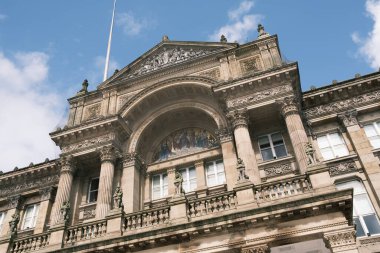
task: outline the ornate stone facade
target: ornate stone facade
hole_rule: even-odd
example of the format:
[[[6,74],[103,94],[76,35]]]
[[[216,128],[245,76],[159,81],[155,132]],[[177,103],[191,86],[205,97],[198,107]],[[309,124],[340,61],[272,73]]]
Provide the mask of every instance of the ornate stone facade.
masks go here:
[[[260,24],[258,39],[245,44],[229,43],[224,39],[220,42],[187,42],[171,41],[165,36],[161,42],[131,64],[119,71],[92,91],[87,91],[87,84],[83,83],[82,90],[69,100],[70,108],[67,125],[50,134],[51,138],[61,148],[62,153],[59,159],[0,174],[0,252],[8,253],[39,252],[111,253],[138,252],[150,253],[241,252],[245,253],[284,252],[338,252],[363,253],[380,251],[380,241],[376,239],[376,229],[380,229],[378,217],[380,191],[378,186],[380,175],[376,130],[380,125],[379,95],[380,73],[374,73],[311,91],[302,92],[297,63],[284,63],[281,58],[276,35],[270,36]],[[357,187],[368,212],[363,216],[357,204]],[[372,244],[369,252],[355,246]]]

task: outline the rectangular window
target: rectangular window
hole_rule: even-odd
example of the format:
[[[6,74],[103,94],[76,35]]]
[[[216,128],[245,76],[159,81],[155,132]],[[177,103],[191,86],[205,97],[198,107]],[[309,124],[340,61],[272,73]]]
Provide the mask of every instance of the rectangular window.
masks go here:
[[[259,137],[259,145],[263,161],[275,159],[282,157],[287,156],[287,152],[286,149],[281,133],[275,133],[266,135]]]
[[[167,196],[168,194],[168,184],[167,173],[163,173],[161,174],[157,174],[152,176],[152,197],[155,201],[155,199],[159,199]]]
[[[187,168],[181,169],[178,171],[181,173],[183,180],[183,188],[185,192],[190,192],[195,190],[197,186],[197,181],[195,167],[191,167]]]
[[[38,213],[39,209],[39,204],[32,204],[34,205],[30,205],[26,206],[24,214],[23,224],[22,226],[22,230],[33,228],[35,227]]]
[[[99,178],[92,178],[90,181],[88,193],[88,203],[96,202],[97,200],[99,184]]]
[[[3,225],[5,217],[5,212],[0,212],[0,232],[1,232]]]
[[[378,122],[374,122],[368,125],[365,125],[364,128],[366,134],[373,148],[378,149],[376,148],[380,148],[380,121]]]
[[[317,140],[319,148],[324,159],[327,160],[336,158],[346,156],[349,154],[347,147],[342,137],[339,133],[330,133],[332,134],[328,134],[321,136],[317,137]]]
[[[214,161],[208,162],[206,164],[206,173],[207,185],[209,186],[213,186],[223,184],[225,184],[225,175],[223,161],[221,160],[216,160],[218,161]]]
[[[344,189],[353,188],[354,192],[353,201],[353,220],[356,225],[357,235],[358,237],[363,236],[369,236],[377,234],[380,234],[380,225],[379,220],[375,212],[371,202],[365,189],[362,183],[357,181],[344,182],[346,183],[337,184],[337,189]]]

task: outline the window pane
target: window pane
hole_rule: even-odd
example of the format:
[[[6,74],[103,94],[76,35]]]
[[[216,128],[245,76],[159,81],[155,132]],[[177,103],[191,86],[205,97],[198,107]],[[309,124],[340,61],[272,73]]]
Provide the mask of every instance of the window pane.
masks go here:
[[[188,171],[189,171],[189,179],[193,179],[196,178],[196,171],[194,167],[190,167]]]
[[[264,161],[266,160],[270,160],[274,159],[274,157],[271,149],[270,148],[268,149],[262,149],[261,151],[262,157]]]
[[[90,191],[97,190],[99,185],[99,178],[95,178],[97,179],[92,179],[90,183]]]
[[[35,205],[34,215],[33,218],[32,222],[32,226],[35,227],[36,223],[39,210],[39,205]]]
[[[325,147],[329,147],[329,144],[326,136],[321,136],[317,138],[318,145],[320,149],[327,148]]]
[[[160,175],[155,175],[152,177],[153,187],[159,187],[160,185]]]
[[[164,174],[162,175],[163,179],[163,185],[166,186],[168,185],[167,176],[167,174]]]
[[[335,158],[331,148],[325,148],[320,150],[322,155],[325,160],[327,160]]]
[[[354,206],[357,213],[357,215],[363,215],[367,214],[372,213],[374,212],[367,196],[367,194],[362,194],[358,195],[355,195],[354,198]]]
[[[332,133],[334,134],[329,134],[329,138],[331,143],[331,145],[344,144],[343,138],[342,138],[340,134],[336,133]]]
[[[223,172],[224,174],[224,166],[222,161],[217,161],[216,164],[217,168],[217,172]]]
[[[264,148],[269,148],[270,146],[269,138],[266,136],[262,136],[264,137],[260,137],[259,140],[259,144],[261,149]]]
[[[378,234],[380,233],[380,225],[378,220],[375,214],[370,214],[372,215],[363,216],[363,218],[367,227],[368,230],[371,235]]]
[[[359,237],[364,236],[366,235],[362,226],[358,217],[354,217],[353,220],[353,222],[356,226],[356,236]]]
[[[206,173],[207,175],[211,175],[215,173],[214,168],[214,163],[208,163],[206,166]]]
[[[371,146],[374,148],[380,148],[380,136],[377,136],[369,138],[370,140]]]
[[[377,133],[375,129],[374,125],[370,124],[372,125],[368,125],[364,126],[365,134],[366,132],[367,137],[372,137],[377,135]]]
[[[212,175],[207,175],[207,180],[208,186],[212,186],[216,185],[215,174],[210,174]]]
[[[196,179],[192,179],[190,182],[190,187],[189,191],[193,191],[197,188],[197,184]]]
[[[276,145],[283,144],[283,142],[282,135],[280,133],[276,133],[271,135],[273,145]]]
[[[97,197],[98,193],[97,191],[93,192],[90,192],[89,196],[89,200],[87,201],[92,202],[96,202],[97,201]]]
[[[225,176],[224,172],[220,172],[219,174],[218,172],[218,184],[224,184],[225,182]]]
[[[336,146],[334,146],[334,150],[336,157],[338,157],[347,156],[349,153],[347,148],[345,144],[341,145],[343,144]]]
[[[277,158],[287,156],[287,153],[284,145],[279,145],[274,147]]]

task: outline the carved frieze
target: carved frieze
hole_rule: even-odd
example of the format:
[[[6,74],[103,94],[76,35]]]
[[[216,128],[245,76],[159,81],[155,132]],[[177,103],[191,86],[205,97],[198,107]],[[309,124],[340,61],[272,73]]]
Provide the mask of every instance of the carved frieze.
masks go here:
[[[8,208],[12,209],[17,208],[15,209],[19,209],[21,205],[21,203],[23,199],[21,195],[16,195],[8,197]]]
[[[336,165],[330,166],[329,168],[329,172],[331,176],[335,176],[339,175],[356,171],[357,169],[355,162],[349,161],[351,162],[343,162]]]
[[[240,63],[241,68],[243,73],[246,73],[252,71],[257,71],[262,69],[261,61],[259,56],[254,56],[256,57],[251,57],[247,59],[241,60]]]
[[[291,85],[283,85],[278,87],[277,87],[263,91],[258,92],[251,95],[227,101],[227,107],[236,107],[244,105],[251,104],[255,102],[263,101],[265,100],[272,99],[278,95],[286,94],[287,93],[293,90]]]
[[[374,102],[380,100],[380,91],[375,91],[362,95],[358,96],[345,100],[335,102],[327,104],[314,107],[306,110],[305,114],[307,118],[312,118],[321,116],[329,114],[342,112],[350,109],[354,107],[356,107]]]
[[[242,248],[241,252],[244,253],[267,253],[269,252],[269,248],[268,245],[264,244],[262,245],[257,245],[245,248]]]
[[[205,71],[202,72],[197,75],[202,76],[209,77],[215,79],[220,79],[220,72],[219,68],[215,68]]]
[[[355,110],[350,110],[352,111],[347,111],[343,113],[338,114],[337,116],[343,126],[347,127],[351,126],[356,125],[358,124],[357,115],[357,111]]]
[[[83,217],[84,219],[88,219],[95,218],[95,207],[91,208],[88,208],[83,210]]]
[[[109,134],[101,136],[85,140],[65,146],[62,147],[62,153],[68,153],[72,151],[80,151],[87,148],[92,147],[96,148],[100,146],[109,141],[114,140],[113,135]]]
[[[101,108],[101,104],[99,103],[97,103],[97,104],[86,107],[85,112],[84,120],[88,120],[97,118],[98,116],[99,118]]]
[[[273,177],[282,175],[292,173],[293,171],[292,165],[290,163],[288,164],[282,164],[271,166],[273,167],[264,168],[265,173],[266,177]]]
[[[11,194],[20,193],[24,191],[30,191],[28,190],[38,189],[42,187],[48,186],[52,186],[58,184],[59,179],[59,175],[57,174],[53,174],[48,176],[36,178],[31,177],[27,177],[22,183],[20,183],[0,184],[0,197],[5,197],[11,195]]]
[[[189,48],[174,47],[176,48],[170,49],[164,48],[163,51],[157,54],[150,57],[144,61],[139,65],[138,69],[127,77],[133,77],[148,73],[159,69],[168,66],[172,65],[192,59],[210,54],[216,50],[197,49]]]
[[[356,234],[355,230],[350,230],[346,231],[340,231],[333,234],[325,234],[324,237],[325,240],[327,245],[331,248],[344,247],[357,244],[356,243]]]

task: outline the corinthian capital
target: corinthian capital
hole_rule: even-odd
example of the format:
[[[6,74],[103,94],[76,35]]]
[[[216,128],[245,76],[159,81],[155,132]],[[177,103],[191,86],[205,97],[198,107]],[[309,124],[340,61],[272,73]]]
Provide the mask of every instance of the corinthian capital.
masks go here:
[[[61,170],[61,174],[65,173],[69,173],[73,174],[75,172],[76,168],[76,161],[73,156],[64,156],[60,158]]]
[[[116,149],[112,146],[105,146],[100,149],[100,156],[101,162],[105,162],[108,161],[114,163],[116,159]]]
[[[326,244],[330,249],[339,248],[344,248],[349,249],[351,245],[354,249],[356,246],[356,233],[353,227],[342,231],[337,231],[325,233],[323,236]]]
[[[290,97],[285,97],[284,99],[275,101],[277,102],[277,103],[280,107],[280,111],[283,116],[283,117],[287,117],[289,115],[293,114],[297,114],[299,113],[298,108],[298,104],[296,98],[297,97],[292,96]]]
[[[20,209],[21,204],[23,200],[23,197],[20,195],[13,195],[15,196],[11,196],[7,198],[8,202],[8,208],[14,209],[12,208]]]
[[[229,128],[221,128],[217,130],[216,129],[215,133],[221,143],[228,141],[231,141],[232,140],[232,136],[231,132]]]
[[[243,110],[236,110],[228,113],[227,116],[230,120],[234,129],[238,128],[239,127],[248,127],[248,121],[247,110],[245,109]]]
[[[347,111],[343,113],[337,115],[337,116],[343,126],[347,127],[359,124],[358,123],[357,118],[357,111],[355,110],[350,110],[352,111]]]

